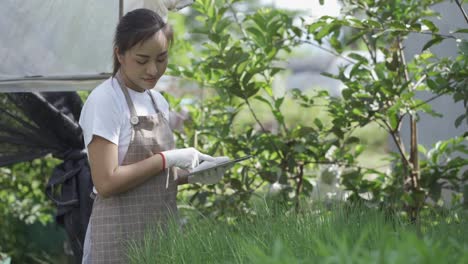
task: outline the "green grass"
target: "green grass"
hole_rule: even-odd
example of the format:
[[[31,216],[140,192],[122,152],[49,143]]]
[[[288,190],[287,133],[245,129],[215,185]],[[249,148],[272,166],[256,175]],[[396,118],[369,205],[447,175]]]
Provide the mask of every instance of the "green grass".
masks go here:
[[[149,232],[143,244],[130,246],[129,255],[132,263],[342,263],[468,263],[468,228],[466,212],[425,215],[421,224],[417,226],[407,223],[400,217],[362,206],[350,206],[334,205],[327,208],[314,206],[299,214],[264,206],[256,216],[238,217],[234,225],[207,219],[196,220],[180,229],[173,226],[163,235],[156,236],[157,232]]]

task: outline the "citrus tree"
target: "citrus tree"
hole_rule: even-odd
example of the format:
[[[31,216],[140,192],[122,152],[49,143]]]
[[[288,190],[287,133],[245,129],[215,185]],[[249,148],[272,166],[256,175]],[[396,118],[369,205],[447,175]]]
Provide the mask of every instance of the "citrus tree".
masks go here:
[[[460,171],[468,162],[461,157],[443,159],[448,154],[466,153],[465,135],[440,143],[428,153],[429,159],[420,162],[417,150],[426,151],[417,142],[417,123],[420,112],[438,116],[428,103],[438,96],[451,95],[455,101],[462,101],[467,107],[467,43],[458,36],[468,33],[464,28],[451,35],[443,35],[429,18],[435,15],[430,6],[442,1],[381,1],[375,0],[343,1],[345,14],[341,18],[323,17],[308,25],[303,18],[294,24],[292,14],[274,9],[262,8],[246,15],[238,12],[241,1],[201,0],[192,5],[197,12],[196,19],[201,26],[195,27],[194,31],[202,44],[188,66],[171,66],[171,73],[197,82],[202,88],[202,100],[190,106],[192,121],[179,136],[181,145],[201,147],[211,153],[233,156],[254,155],[253,159],[231,170],[220,185],[204,187],[194,186],[186,188],[192,193],[191,202],[201,205],[202,210],[219,216],[229,211],[250,212],[252,197],[269,184],[279,189],[282,202],[298,208],[301,195],[308,197],[313,187],[310,179],[316,177],[317,164],[333,164],[337,174],[342,171],[340,183],[350,194],[350,199],[356,200],[363,199],[362,193],[372,194],[364,198],[370,204],[406,210],[413,221],[429,196],[437,200],[444,185],[462,192],[467,173],[460,176]],[[330,97],[326,91],[318,91],[311,95],[295,89],[282,94],[273,92],[273,79],[283,70],[279,64],[294,47],[307,44],[319,46],[327,42],[332,48],[329,52],[346,59],[349,63],[341,67],[338,74],[323,73],[327,76],[340,80],[345,85],[340,98]],[[393,171],[387,173],[359,166],[356,159],[366,147],[352,132],[371,123],[378,123],[394,141],[399,150],[392,154]],[[292,98],[296,104],[306,107],[314,107],[325,102],[329,120],[310,116],[310,122],[291,125],[285,117],[283,104],[286,98]],[[421,45],[421,53],[412,60],[405,59],[402,42],[412,33],[432,35],[432,40]],[[458,40],[459,54],[455,59],[439,58],[430,52],[430,47],[450,38]],[[409,146],[404,145],[401,134],[401,125],[408,116],[412,134]],[[267,105],[274,128],[255,111],[254,103]],[[240,113],[247,111],[255,121],[255,125],[235,127]],[[416,98],[415,91],[430,91],[435,95],[433,99],[423,101]],[[457,126],[468,119],[468,115],[463,112],[456,122]],[[369,56],[349,49],[362,46]],[[172,104],[177,106],[177,100],[172,98]],[[342,37],[344,32],[353,33]]]
[[[340,68],[339,74],[325,74],[339,80],[345,85],[341,98],[332,100],[329,109],[333,117],[332,132],[340,139],[356,126],[363,126],[371,122],[379,124],[389,135],[397,147],[397,152],[392,154],[394,167],[392,172],[387,174],[374,170],[360,168],[348,171],[343,177],[343,183],[346,188],[353,191],[353,198],[359,199],[357,194],[371,190],[375,202],[390,201],[401,201],[411,219],[415,220],[420,209],[430,196],[435,202],[439,200],[442,187],[450,188],[462,193],[466,189],[467,171],[459,172],[468,162],[463,156],[468,153],[466,145],[466,134],[437,144],[434,149],[428,152],[418,144],[418,121],[421,113],[426,113],[436,118],[440,117],[436,109],[432,109],[429,102],[443,95],[451,95],[456,103],[461,100],[466,110],[455,120],[455,127],[468,121],[467,109],[468,93],[468,67],[467,63],[468,51],[468,43],[464,37],[468,30],[461,29],[449,35],[439,34],[439,28],[429,19],[438,15],[430,7],[443,1],[438,0],[418,1],[393,1],[377,0],[351,1],[342,1],[346,8],[342,18],[323,17],[308,26],[308,31],[319,44],[327,38],[336,53],[341,53],[347,46],[357,42],[365,47],[368,57],[353,52],[349,53],[350,63]],[[427,43],[421,43],[420,53],[412,59],[405,58],[403,44],[410,34],[426,34],[432,37]],[[430,47],[448,39],[456,40],[459,49],[457,58],[439,58],[430,51]],[[405,121],[410,129],[410,143],[405,146],[400,129]],[[421,91],[433,93],[433,97],[425,101],[417,98],[416,93]],[[351,30],[353,36],[344,41],[338,37],[344,29]],[[346,162],[346,152],[337,153],[337,159]],[[419,160],[419,150],[428,156],[423,162]],[[366,174],[374,174],[378,177],[367,181]],[[460,4],[460,15],[465,15]],[[379,61],[378,54],[383,57]]]

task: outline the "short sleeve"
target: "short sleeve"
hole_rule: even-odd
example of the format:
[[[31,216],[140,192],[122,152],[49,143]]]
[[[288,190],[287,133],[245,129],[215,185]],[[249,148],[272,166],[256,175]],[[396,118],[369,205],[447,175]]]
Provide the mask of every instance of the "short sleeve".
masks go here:
[[[119,137],[122,123],[123,115],[117,100],[115,100],[112,89],[105,89],[106,87],[97,87],[90,95],[83,106],[79,123],[83,131],[84,142],[86,148],[92,139],[93,135],[96,135],[104,138],[117,145],[119,144]]]

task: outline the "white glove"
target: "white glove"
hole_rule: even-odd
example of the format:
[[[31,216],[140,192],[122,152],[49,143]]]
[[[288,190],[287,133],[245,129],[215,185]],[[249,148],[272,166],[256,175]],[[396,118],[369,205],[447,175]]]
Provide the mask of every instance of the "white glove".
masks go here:
[[[213,169],[208,169],[224,162],[229,161],[229,157],[216,157],[214,161],[205,161],[198,166],[193,169],[192,173],[197,171],[206,170],[188,177],[188,183],[213,184],[218,183],[223,177],[226,170],[233,166],[232,164],[218,167]]]
[[[216,161],[213,157],[202,153],[193,148],[186,148],[182,149],[177,149],[161,152],[165,158],[166,168],[177,167],[183,169],[192,169],[198,166],[201,161]]]

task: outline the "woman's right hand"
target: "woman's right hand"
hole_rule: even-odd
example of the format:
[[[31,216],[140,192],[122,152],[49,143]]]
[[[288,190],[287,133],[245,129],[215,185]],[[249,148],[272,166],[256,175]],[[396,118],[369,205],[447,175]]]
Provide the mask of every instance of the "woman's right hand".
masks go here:
[[[177,149],[160,152],[162,153],[166,161],[166,168],[173,167],[177,167],[181,169],[192,169],[198,166],[201,161],[215,161],[215,158],[200,152],[194,148],[185,148],[181,149]]]

